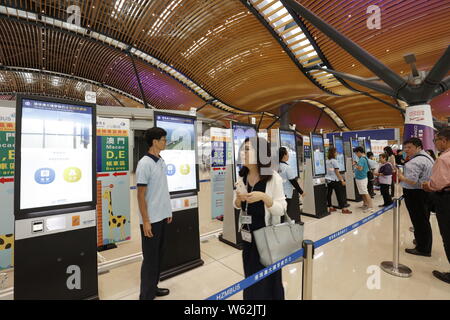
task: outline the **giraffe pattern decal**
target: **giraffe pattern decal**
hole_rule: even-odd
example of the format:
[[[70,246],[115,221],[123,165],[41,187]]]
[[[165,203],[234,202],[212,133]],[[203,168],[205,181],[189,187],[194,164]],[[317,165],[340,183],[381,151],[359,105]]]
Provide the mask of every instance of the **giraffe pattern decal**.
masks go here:
[[[125,240],[126,236],[125,235],[124,225],[127,223],[126,217],[125,217],[121,215],[115,216],[113,212],[112,197],[112,191],[113,185],[108,185],[110,186],[106,187],[103,193],[103,199],[106,199],[108,202],[108,209],[109,223],[108,221],[109,229],[109,238],[112,242],[113,239],[112,235],[113,229],[118,228],[119,228],[121,237],[120,240]]]

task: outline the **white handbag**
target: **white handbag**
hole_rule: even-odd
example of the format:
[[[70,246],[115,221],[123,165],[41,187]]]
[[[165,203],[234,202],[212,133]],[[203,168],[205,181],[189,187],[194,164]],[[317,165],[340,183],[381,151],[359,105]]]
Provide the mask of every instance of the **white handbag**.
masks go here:
[[[260,263],[266,267],[298,251],[302,248],[304,233],[304,223],[297,224],[290,219],[290,218],[285,211],[284,217],[286,222],[276,225],[270,225],[253,232],[254,239],[260,256]],[[292,261],[291,263],[299,262],[303,258],[299,257],[296,261]]]

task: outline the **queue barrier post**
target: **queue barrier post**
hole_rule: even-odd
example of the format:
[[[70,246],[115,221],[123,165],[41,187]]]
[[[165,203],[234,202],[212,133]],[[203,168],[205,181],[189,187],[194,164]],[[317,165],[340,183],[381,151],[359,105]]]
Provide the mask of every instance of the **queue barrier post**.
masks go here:
[[[399,263],[400,239],[400,216],[401,198],[399,194],[399,186],[398,173],[395,188],[395,196],[394,201],[395,205],[393,209],[393,261],[385,261],[381,263],[381,269],[386,272],[397,277],[408,278],[412,276],[412,270],[408,267]],[[399,167],[398,170],[402,170]]]
[[[314,247],[314,242],[310,240],[304,240],[302,245],[304,250],[303,255],[304,259],[303,261],[302,284],[302,300],[312,300],[312,295],[313,273],[313,269]]]

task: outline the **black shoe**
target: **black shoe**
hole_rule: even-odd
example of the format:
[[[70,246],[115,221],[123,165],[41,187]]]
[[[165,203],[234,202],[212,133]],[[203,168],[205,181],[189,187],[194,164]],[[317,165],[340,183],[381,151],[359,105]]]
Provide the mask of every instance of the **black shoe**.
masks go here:
[[[405,252],[411,254],[420,256],[431,257],[431,253],[427,253],[421,252],[414,248],[415,249],[405,249]]]
[[[448,273],[440,272],[435,270],[432,272],[434,276],[438,279],[447,283],[450,284],[450,273]]]
[[[387,206],[384,204],[377,206],[381,208]]]
[[[162,288],[158,288],[156,289],[156,293],[155,295],[159,297],[165,296],[169,295],[170,292],[169,289]]]
[[[417,245],[417,241],[414,239],[413,240],[413,244],[416,245]]]

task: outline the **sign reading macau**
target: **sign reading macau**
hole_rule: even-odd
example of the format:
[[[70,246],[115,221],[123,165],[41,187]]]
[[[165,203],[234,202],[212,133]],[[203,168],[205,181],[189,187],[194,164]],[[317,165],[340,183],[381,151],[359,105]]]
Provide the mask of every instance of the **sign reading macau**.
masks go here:
[[[14,227],[13,201],[14,199],[14,171],[15,149],[15,109],[7,108],[0,108],[0,270],[13,267]]]
[[[97,139],[98,144],[97,153],[97,172],[106,172],[129,171],[129,138],[128,136],[129,132],[128,128],[129,128],[128,122],[122,119],[103,119],[99,118],[97,125]],[[105,124],[107,120],[108,125]]]

